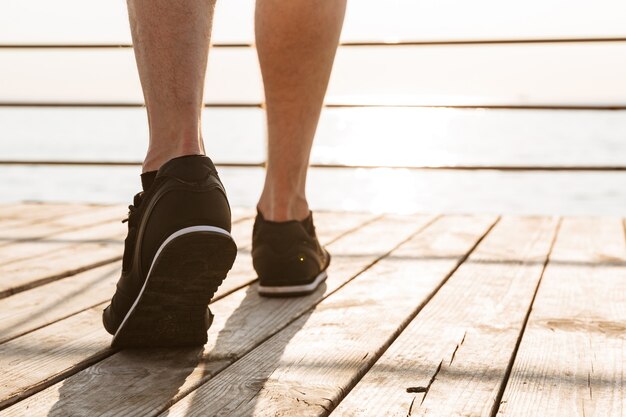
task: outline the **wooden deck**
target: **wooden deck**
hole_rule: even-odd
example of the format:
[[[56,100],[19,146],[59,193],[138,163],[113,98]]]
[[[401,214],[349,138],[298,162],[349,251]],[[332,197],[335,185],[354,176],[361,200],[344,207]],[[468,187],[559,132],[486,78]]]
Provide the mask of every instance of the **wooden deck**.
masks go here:
[[[626,416],[626,245],[622,218],[575,218],[413,215],[407,216],[320,212],[316,219],[320,236],[334,256],[326,285],[311,296],[289,299],[264,299],[257,294],[249,255],[252,211],[236,210],[233,232],[241,249],[235,265],[211,306],[217,316],[204,349],[111,351],[109,335],[102,328],[101,315],[118,278],[125,227],[119,222],[126,210],[121,206],[100,206],[23,204],[0,206],[0,371],[0,416],[149,416],[153,415],[312,416]]]

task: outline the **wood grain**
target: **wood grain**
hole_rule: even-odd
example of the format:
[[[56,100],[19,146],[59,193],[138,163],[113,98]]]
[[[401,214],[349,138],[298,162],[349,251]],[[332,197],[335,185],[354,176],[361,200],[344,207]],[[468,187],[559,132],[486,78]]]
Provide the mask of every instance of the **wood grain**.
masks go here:
[[[51,238],[19,243],[5,247],[8,253],[8,257],[13,260],[0,266],[0,298],[22,291],[96,267],[121,259],[123,248],[123,242],[126,227],[120,222],[102,224],[73,231],[61,233]]]
[[[53,255],[59,251],[82,244],[105,243],[120,243],[124,238],[126,230],[126,226],[122,225],[121,221],[112,221],[100,224],[88,225],[76,230],[65,231],[45,238],[19,241],[14,242],[10,245],[0,247],[0,252],[1,258],[0,268],[26,261],[29,261],[35,264],[38,262],[38,255]]]
[[[0,208],[0,220],[2,225],[10,225],[14,223],[25,224],[35,221],[45,221],[54,216],[77,211],[82,207],[76,204],[26,203],[13,203],[11,204],[3,204]]]
[[[316,227],[316,232],[321,243],[327,245],[342,237],[345,234],[353,232],[357,228],[379,217],[371,214],[355,213],[356,214],[324,212],[323,211],[314,213],[314,220]],[[245,244],[243,247],[238,239],[237,241],[239,248],[238,254],[232,269],[224,283],[220,286],[215,296],[215,300],[225,296],[236,290],[243,288],[249,285],[257,279],[256,273],[253,268],[251,256],[251,243],[252,223],[242,232],[246,237]]]
[[[551,246],[557,223],[555,219],[505,217],[500,222],[411,323],[332,414],[344,416],[490,416],[501,386],[505,381],[507,369]]]
[[[0,409],[38,390],[43,385],[48,385],[58,380],[75,369],[83,367],[111,354],[108,343],[103,341],[110,341],[110,336],[101,325],[94,325],[101,322],[103,304],[42,328],[28,335],[0,345],[0,367],[3,371],[3,382],[0,386]]]
[[[121,273],[121,262],[114,262],[62,279],[28,290],[0,300],[0,343],[1,343],[109,300],[114,292],[116,283]],[[250,239],[250,232],[253,220],[246,217],[234,219],[232,234],[242,251],[249,251]],[[216,294],[216,299],[242,286],[243,278],[233,283],[229,278]],[[254,278],[248,275],[245,282],[249,282]]]
[[[4,342],[108,300],[113,293],[115,284],[119,278],[121,270],[121,262],[115,262],[28,290],[0,300],[0,343]],[[244,217],[234,220],[232,233],[239,248],[238,258],[231,272],[214,297],[214,301],[232,292],[249,284],[255,280],[255,274],[251,265],[250,250],[253,219]],[[343,214],[320,212],[315,217],[320,241],[326,244],[330,243],[353,229],[374,219],[375,216],[368,214]]]
[[[122,222],[113,221],[80,228],[52,235],[44,239],[29,240],[0,248],[0,259],[4,260],[0,265],[0,274],[4,277],[0,281],[0,298],[82,272],[121,259],[123,250],[123,241],[127,228]],[[249,215],[251,210],[244,210],[245,216],[235,217],[241,219]]]
[[[121,270],[121,261],[99,267],[16,294],[6,298],[0,299],[0,344],[70,316],[79,312],[93,307],[110,299],[114,292],[116,283],[120,276]]]
[[[7,362],[0,361],[0,368],[5,367],[10,370],[12,383],[0,390],[0,407],[5,406],[31,394],[55,382],[112,353],[109,349],[110,335],[100,332],[94,332],[94,328],[101,328],[101,311],[107,304],[94,305],[106,300],[112,295],[119,273],[120,264],[116,263],[113,268],[109,265],[37,288],[0,301],[0,343],[27,331],[35,331],[0,346],[0,356],[7,356]],[[247,261],[243,269],[236,266],[215,296],[214,301],[253,281],[255,275],[251,265],[249,252],[252,218],[234,223],[233,234],[244,256],[239,256]],[[318,213],[316,217],[320,239],[324,242],[331,242],[351,232],[361,224],[366,224],[376,216],[370,214]],[[33,346],[47,346],[51,343],[58,348],[53,361]],[[64,350],[59,341],[71,335],[71,341]],[[76,313],[82,309],[87,310],[63,320],[64,316]],[[51,334],[60,336],[48,343]],[[34,330],[49,323],[53,323],[39,330]],[[4,311],[13,311],[6,314],[2,321]]]
[[[46,221],[39,221],[26,224],[8,225],[3,224],[0,233],[0,246],[11,244],[18,242],[37,240],[58,233],[81,229],[82,228],[102,223],[120,221],[124,218],[126,211],[122,206],[94,206],[77,211],[73,211],[68,214],[62,214],[51,217]],[[0,262],[5,262],[11,259],[0,248]]]
[[[626,416],[626,249],[622,222],[616,218],[567,218],[563,222],[551,257],[537,294],[497,416]]]
[[[290,299],[265,299],[259,296],[255,287],[237,291],[211,304],[216,317],[209,335],[209,341],[203,349],[154,351],[136,350],[119,352],[36,394],[3,411],[5,415],[22,415],[25,411],[32,415],[48,414],[53,415],[91,415],[105,411],[113,415],[147,415],[166,408],[173,401],[182,397],[239,358],[308,310],[327,295],[335,291],[378,259],[432,220],[433,216],[415,216],[380,219],[342,237],[328,247],[334,256],[326,285],[310,296]],[[10,342],[16,348],[36,344],[36,331]],[[33,384],[45,387],[40,380],[29,380],[28,375],[24,375],[25,381],[21,389],[32,389]],[[110,338],[101,341],[103,349],[108,345]],[[384,232],[386,239],[376,239]],[[76,351],[69,351],[68,355],[75,356]],[[36,355],[29,360],[38,361]]]
[[[227,415],[238,416],[271,416],[284,415],[311,416],[326,415],[350,387],[369,367],[488,230],[496,219],[487,217],[450,217],[441,219],[407,242],[360,275],[339,291],[325,299],[312,311],[297,320],[210,381],[167,410],[166,415],[183,416]]]

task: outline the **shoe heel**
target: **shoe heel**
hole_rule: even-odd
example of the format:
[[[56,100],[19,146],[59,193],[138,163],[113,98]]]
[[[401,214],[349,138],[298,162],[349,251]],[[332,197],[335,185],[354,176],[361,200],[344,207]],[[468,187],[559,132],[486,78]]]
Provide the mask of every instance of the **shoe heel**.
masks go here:
[[[207,340],[207,332],[211,319],[207,306],[234,263],[237,251],[237,247],[230,235],[213,231],[194,230],[178,236],[165,245],[155,259],[143,290],[113,339],[112,347],[163,347],[196,346],[205,344]]]

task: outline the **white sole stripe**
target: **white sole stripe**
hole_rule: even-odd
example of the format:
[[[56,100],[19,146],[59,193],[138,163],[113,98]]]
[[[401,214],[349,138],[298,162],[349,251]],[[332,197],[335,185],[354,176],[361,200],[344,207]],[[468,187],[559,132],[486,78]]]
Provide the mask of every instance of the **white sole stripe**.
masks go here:
[[[225,235],[232,239],[231,234],[226,230],[215,226],[203,225],[193,226],[181,229],[170,235],[159,247],[153,259],[145,281],[133,304],[127,313],[117,330],[113,338],[113,342],[136,307],[147,285],[151,273],[157,259],[166,246],[175,239],[181,236],[192,233],[201,232],[212,232]]]
[[[288,286],[266,286],[258,285],[258,293],[273,294],[285,294],[294,293],[309,292],[315,290],[327,277],[327,271],[323,271],[319,274],[318,274],[313,282],[309,284]]]

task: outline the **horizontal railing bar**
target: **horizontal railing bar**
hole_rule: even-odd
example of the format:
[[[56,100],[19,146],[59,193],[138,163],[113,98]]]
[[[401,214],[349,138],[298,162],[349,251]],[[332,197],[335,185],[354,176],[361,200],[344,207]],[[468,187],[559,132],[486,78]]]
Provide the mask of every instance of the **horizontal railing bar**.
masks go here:
[[[328,103],[323,106],[327,108],[439,108],[462,109],[493,109],[518,110],[626,110],[626,101],[624,104],[610,105],[568,105],[564,104],[542,105],[483,105],[479,104],[473,105],[443,105],[421,104],[387,104],[365,103]],[[86,108],[141,108],[146,106],[142,103],[108,103],[86,102],[0,102],[0,108],[5,107],[17,107]],[[204,108],[263,108],[265,104],[259,103],[205,103]]]
[[[0,49],[75,49],[102,49],[113,48],[111,49],[120,48],[132,48],[133,44],[115,44],[113,43],[109,44],[103,43],[105,44],[0,44]],[[212,44],[212,47],[225,48],[249,48],[255,45],[248,43],[220,43],[218,44]]]
[[[340,43],[340,46],[351,47],[394,46],[433,46],[456,45],[510,44],[526,44],[549,43],[591,43],[614,42],[626,42],[626,37],[609,37],[605,38],[542,38],[512,39],[479,39],[457,40],[437,40],[421,41],[413,40],[386,42],[384,41],[349,41]],[[44,49],[67,48],[132,48],[132,44],[107,44],[102,44],[0,44],[0,48],[23,48]],[[216,43],[211,46],[221,48],[247,48],[254,47],[254,43]]]
[[[511,105],[507,104],[499,105],[440,105],[418,104],[326,104],[325,107],[334,108],[350,108],[354,107],[361,108],[379,107],[392,108],[440,108],[463,109],[493,109],[526,110],[626,110],[626,103],[617,105],[569,105],[563,104],[541,105]]]
[[[117,107],[124,108],[138,108],[145,107],[145,104],[141,103],[129,103],[119,102],[115,103],[111,102],[106,103],[92,102],[4,102],[0,101],[0,107],[71,107],[69,108],[80,107],[107,108]],[[204,107],[235,108],[261,108],[263,104],[259,103],[206,103]]]
[[[315,168],[358,169],[393,169],[416,170],[449,170],[472,171],[490,170],[503,171],[569,171],[592,172],[626,171],[626,165],[594,166],[576,166],[572,165],[556,166],[539,166],[517,165],[508,166],[504,165],[427,165],[413,166],[405,165],[401,166],[397,165],[370,165],[348,164],[324,164],[314,163],[309,166]],[[138,166],[142,165],[142,161],[60,161],[38,160],[0,160],[0,166],[18,165],[29,166]],[[265,162],[253,163],[218,163],[214,164],[219,167],[234,168],[261,168],[265,166]]]

